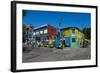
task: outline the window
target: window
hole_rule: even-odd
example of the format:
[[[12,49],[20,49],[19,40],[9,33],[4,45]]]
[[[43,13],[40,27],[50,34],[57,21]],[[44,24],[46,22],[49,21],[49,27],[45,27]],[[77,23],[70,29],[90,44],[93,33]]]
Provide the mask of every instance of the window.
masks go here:
[[[43,31],[40,31],[40,34],[43,34]]]
[[[72,34],[75,34],[75,29],[72,29]]]
[[[74,38],[72,38],[72,42],[76,42],[76,39]]]
[[[40,32],[36,32],[36,35],[40,34],[38,33]]]
[[[75,29],[72,29],[72,36],[75,36]]]
[[[35,32],[32,34],[35,35]]]
[[[47,30],[44,30],[44,34],[47,33]]]

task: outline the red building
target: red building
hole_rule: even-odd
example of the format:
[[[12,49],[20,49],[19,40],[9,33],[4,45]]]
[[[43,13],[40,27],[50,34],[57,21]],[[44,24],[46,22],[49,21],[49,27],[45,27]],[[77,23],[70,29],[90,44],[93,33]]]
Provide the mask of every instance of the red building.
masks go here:
[[[56,36],[56,32],[57,32],[55,27],[52,26],[48,24],[46,24],[35,28],[33,33],[33,37],[35,40],[36,41],[42,43],[46,45],[48,45],[52,44]]]

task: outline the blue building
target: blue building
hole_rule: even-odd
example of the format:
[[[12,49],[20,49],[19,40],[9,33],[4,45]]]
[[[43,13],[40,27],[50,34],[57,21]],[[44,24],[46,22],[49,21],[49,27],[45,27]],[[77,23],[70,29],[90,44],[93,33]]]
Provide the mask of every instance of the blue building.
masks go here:
[[[38,42],[40,44],[44,46],[47,46],[51,44],[56,36],[56,28],[55,28],[52,26],[48,24],[47,24],[34,28],[33,32],[33,36],[34,42]]]

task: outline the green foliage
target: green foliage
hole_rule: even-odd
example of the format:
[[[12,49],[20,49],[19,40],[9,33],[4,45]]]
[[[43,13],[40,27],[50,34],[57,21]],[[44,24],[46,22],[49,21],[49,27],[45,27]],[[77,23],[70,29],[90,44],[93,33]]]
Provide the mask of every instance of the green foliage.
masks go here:
[[[27,32],[26,25],[23,24],[23,41],[24,43],[27,39],[28,41],[28,34],[26,34]]]
[[[25,10],[23,10],[23,18],[27,13],[27,11]]]
[[[81,31],[84,33],[86,39],[90,40],[91,38],[91,28],[85,28]]]

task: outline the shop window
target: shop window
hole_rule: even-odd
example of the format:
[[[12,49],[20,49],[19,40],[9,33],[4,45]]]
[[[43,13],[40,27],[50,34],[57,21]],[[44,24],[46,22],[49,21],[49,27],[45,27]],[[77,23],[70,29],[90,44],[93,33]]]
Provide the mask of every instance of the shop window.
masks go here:
[[[72,42],[76,42],[76,39],[74,38],[72,38]]]

